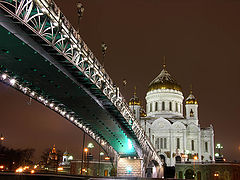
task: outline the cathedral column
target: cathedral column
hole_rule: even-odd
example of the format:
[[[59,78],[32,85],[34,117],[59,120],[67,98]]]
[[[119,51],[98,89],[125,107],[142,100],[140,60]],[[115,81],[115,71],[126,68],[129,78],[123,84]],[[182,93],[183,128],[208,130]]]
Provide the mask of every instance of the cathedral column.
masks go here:
[[[212,156],[212,161],[215,161],[215,154],[214,154],[214,149],[215,147],[214,147],[214,133],[212,132],[212,134],[211,134],[211,156]],[[212,130],[213,131],[213,130]]]
[[[186,135],[186,129],[184,129],[183,132],[183,151],[184,155],[187,149],[187,145],[186,144],[187,140]],[[185,159],[184,160],[185,162]]]
[[[201,144],[201,131],[199,128],[198,137],[198,144],[199,148],[198,149],[198,154],[199,162],[203,161],[201,159],[202,154],[201,156],[201,149],[202,151]]]
[[[170,129],[170,166],[174,165],[173,164],[173,151],[174,153],[173,148],[173,140],[172,129]]]

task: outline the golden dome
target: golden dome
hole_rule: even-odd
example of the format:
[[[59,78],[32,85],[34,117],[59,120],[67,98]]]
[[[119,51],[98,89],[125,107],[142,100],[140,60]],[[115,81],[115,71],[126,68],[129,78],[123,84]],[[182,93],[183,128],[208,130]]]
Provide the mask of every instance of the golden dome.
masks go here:
[[[179,91],[181,91],[181,87],[172,76],[168,73],[166,69],[165,70],[166,65],[164,63],[163,68],[163,69],[159,75],[150,83],[148,88],[148,92],[153,90],[162,89],[171,89]]]
[[[136,105],[140,106],[140,101],[138,97],[137,98],[136,93],[134,93],[134,95],[131,99],[130,98],[129,105]]]
[[[189,95],[186,99],[186,104],[198,104],[197,101],[197,100],[193,94],[192,95],[192,90],[191,90]]]

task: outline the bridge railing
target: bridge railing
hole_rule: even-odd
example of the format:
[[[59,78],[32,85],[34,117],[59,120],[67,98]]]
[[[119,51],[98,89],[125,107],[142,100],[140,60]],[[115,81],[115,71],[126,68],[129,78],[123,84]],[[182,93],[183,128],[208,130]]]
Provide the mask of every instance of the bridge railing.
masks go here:
[[[39,36],[44,41],[51,46],[71,64],[77,68],[81,72],[94,84],[100,89],[101,89],[103,93],[116,107],[131,127],[137,138],[140,144],[142,149],[138,149],[138,154],[144,158],[150,158],[156,159],[160,164],[160,159],[152,145],[145,135],[144,131],[135,118],[135,117],[124,99],[117,86],[115,86],[113,82],[103,67],[83,40],[80,35],[63,14],[53,0],[18,0],[14,1],[10,0],[0,0],[0,4],[3,9],[13,16]],[[83,129],[85,127],[80,125],[78,126],[86,131],[88,128]],[[90,129],[86,132],[94,134]],[[149,157],[143,157],[147,155]]]

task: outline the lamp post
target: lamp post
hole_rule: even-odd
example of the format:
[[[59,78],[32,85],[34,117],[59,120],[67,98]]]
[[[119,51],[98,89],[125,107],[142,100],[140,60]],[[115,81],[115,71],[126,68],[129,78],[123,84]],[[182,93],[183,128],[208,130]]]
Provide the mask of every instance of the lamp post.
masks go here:
[[[104,59],[106,54],[107,46],[103,41],[101,45],[102,50],[103,60],[102,66],[104,67]]]
[[[221,149],[223,149],[223,146],[219,143],[217,144],[216,145],[216,149],[218,149],[219,156],[221,156]]]
[[[84,148],[84,152],[86,153],[85,157],[85,161],[87,164],[87,160],[88,148]],[[85,172],[87,172],[87,167],[86,170]]]
[[[77,9],[78,19],[77,30],[79,34],[79,30],[80,20],[83,16],[84,9],[83,5],[79,2],[77,2]]]
[[[105,153],[101,152],[99,154],[99,159],[98,172],[99,177],[100,175],[100,168],[101,156],[105,155],[103,154]]]
[[[82,156],[81,169],[81,174],[82,176],[83,165],[84,153],[84,149],[82,149]],[[84,148],[85,144],[85,135],[86,135],[85,131],[83,131],[84,135],[83,133],[83,143],[82,148]]]
[[[195,173],[196,175],[195,170],[195,164],[197,159],[198,161],[198,156],[195,155],[194,158],[194,180],[195,178]]]

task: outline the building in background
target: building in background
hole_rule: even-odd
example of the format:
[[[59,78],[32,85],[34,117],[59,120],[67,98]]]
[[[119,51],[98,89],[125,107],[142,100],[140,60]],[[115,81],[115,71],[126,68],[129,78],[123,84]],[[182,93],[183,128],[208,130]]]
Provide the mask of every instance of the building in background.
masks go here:
[[[146,114],[140,103],[140,101],[135,92],[133,98],[130,99],[129,106],[145,131],[163,162],[167,166],[175,166],[176,163],[187,162],[210,162],[214,161],[214,132],[212,124],[206,128],[201,128],[199,123],[198,114],[198,102],[193,93],[192,88],[184,103],[184,98],[180,85],[176,81],[168,72],[166,69],[166,65],[164,63],[161,73],[149,84],[148,91],[146,95]],[[184,105],[185,103],[185,114],[184,111]]]

